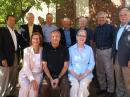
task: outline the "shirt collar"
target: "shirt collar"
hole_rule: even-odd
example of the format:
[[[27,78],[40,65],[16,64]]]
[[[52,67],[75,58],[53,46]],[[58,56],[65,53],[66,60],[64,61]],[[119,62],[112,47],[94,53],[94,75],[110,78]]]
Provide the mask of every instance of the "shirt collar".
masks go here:
[[[12,32],[13,31],[15,30],[11,28],[7,25],[7,28],[10,29],[8,30]]]
[[[78,47],[77,42],[74,46],[75,49],[79,48]],[[83,48],[87,48],[86,47],[85,43]]]

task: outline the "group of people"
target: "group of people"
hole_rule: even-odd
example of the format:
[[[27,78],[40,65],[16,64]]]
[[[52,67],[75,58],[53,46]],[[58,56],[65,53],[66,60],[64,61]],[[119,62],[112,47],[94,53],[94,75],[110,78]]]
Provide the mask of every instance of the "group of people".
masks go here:
[[[97,15],[97,20],[98,24],[94,31],[87,27],[88,21],[84,16],[79,18],[79,28],[75,29],[71,27],[71,20],[66,17],[62,19],[62,27],[58,28],[56,25],[52,24],[53,17],[51,13],[46,14],[46,23],[43,25],[38,25],[34,24],[34,16],[32,13],[28,13],[26,17],[28,23],[20,26],[19,32],[15,30],[15,16],[9,14],[6,19],[6,27],[1,27],[0,30],[0,97],[14,96],[16,91],[17,77],[18,74],[18,81],[20,86],[19,93],[18,97],[36,97],[40,96],[41,92],[43,91],[44,96],[49,97],[53,97],[51,92],[55,89],[59,91],[59,97],[88,97],[90,93],[89,92],[89,87],[91,82],[93,78],[93,70],[95,67],[98,82],[99,84],[99,90],[96,94],[102,94],[106,97],[130,97],[130,91],[127,75],[130,74],[130,11],[126,8],[122,8],[119,13],[119,18],[121,22],[117,28],[112,25],[107,23],[107,14],[101,10]],[[18,73],[18,65],[21,58],[23,66],[22,68]],[[43,80],[47,83],[43,86],[43,90],[41,91],[41,87]],[[94,44],[95,46],[95,52],[94,49]]]

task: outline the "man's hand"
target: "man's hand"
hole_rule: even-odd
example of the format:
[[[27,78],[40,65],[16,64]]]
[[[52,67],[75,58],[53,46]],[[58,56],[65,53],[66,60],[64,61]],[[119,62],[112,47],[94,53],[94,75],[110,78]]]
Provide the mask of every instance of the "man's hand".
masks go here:
[[[2,59],[2,64],[5,68],[6,67],[8,66],[7,61],[5,58],[3,61]]]
[[[130,68],[130,61],[128,61],[128,68]]]
[[[54,87],[56,88],[58,86],[59,82],[59,78],[55,78],[57,79],[54,79],[54,84],[55,82]]]
[[[34,81],[31,81],[31,83],[33,87],[34,90],[37,91],[38,91],[38,84],[36,80],[32,80]]]

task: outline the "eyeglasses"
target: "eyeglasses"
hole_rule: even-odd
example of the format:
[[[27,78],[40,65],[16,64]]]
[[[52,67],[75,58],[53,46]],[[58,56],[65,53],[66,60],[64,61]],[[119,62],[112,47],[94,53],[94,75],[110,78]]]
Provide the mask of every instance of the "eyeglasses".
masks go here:
[[[87,36],[83,35],[78,34],[77,36],[79,37],[86,38],[86,37]]]

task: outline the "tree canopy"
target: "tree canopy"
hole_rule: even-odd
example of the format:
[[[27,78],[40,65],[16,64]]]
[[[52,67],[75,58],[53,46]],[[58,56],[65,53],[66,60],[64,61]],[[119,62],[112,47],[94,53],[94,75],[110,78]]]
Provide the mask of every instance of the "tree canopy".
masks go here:
[[[17,16],[16,17],[17,22],[18,21],[21,20],[25,21],[24,20],[23,18],[25,14],[29,11],[32,6],[34,6],[38,9],[41,9],[42,11],[41,7],[41,3],[44,2],[48,5],[51,3],[55,3],[59,0],[0,0],[0,24],[3,24],[4,22],[5,17],[10,14],[13,15]],[[63,3],[64,1],[65,0],[60,0],[60,3]]]

